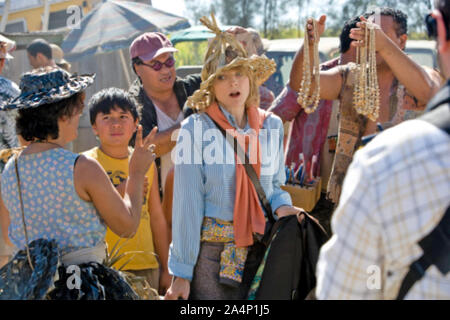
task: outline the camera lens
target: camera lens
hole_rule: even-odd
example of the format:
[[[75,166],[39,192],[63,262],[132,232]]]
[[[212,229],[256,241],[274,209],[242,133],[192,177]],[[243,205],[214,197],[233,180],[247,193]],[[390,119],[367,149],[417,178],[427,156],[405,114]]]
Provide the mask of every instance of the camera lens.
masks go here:
[[[431,38],[436,38],[437,36],[437,24],[436,19],[435,19],[430,15],[432,14],[428,14],[425,18],[425,22],[427,30],[428,37]]]

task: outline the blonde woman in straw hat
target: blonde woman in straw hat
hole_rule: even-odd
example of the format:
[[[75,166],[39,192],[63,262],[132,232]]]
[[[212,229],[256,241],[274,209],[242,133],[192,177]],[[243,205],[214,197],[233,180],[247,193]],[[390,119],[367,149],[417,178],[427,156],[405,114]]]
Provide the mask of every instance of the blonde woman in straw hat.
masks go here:
[[[258,87],[275,71],[275,63],[263,56],[249,56],[232,34],[220,31],[213,15],[211,21],[204,17],[200,21],[217,35],[210,43],[202,72],[202,85],[188,100],[188,106],[199,112],[183,121],[177,140],[173,205],[173,238],[170,250],[169,269],[174,276],[173,282],[166,295],[166,299],[192,299],[196,300],[213,299],[245,299],[252,277],[245,271],[256,264],[255,246],[258,236],[264,234],[266,223],[265,211],[260,204],[256,190],[243,165],[231,146],[218,129],[226,130],[227,134],[238,139],[239,145],[250,157],[250,164],[258,177],[272,210],[278,217],[299,213],[300,209],[292,207],[290,196],[279,188],[285,181],[283,150],[283,125],[278,117],[259,108]],[[250,143],[240,143],[247,138]]]

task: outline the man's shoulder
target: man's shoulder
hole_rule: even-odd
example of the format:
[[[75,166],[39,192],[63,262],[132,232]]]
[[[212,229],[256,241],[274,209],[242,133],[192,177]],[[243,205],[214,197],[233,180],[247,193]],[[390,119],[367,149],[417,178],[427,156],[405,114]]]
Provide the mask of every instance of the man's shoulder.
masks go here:
[[[183,78],[179,77],[176,78],[176,84],[184,86],[189,96],[190,95],[199,88],[202,81],[201,78],[200,74],[193,74],[187,76]]]
[[[445,145],[445,142],[448,141],[448,137],[444,132],[434,125],[429,122],[422,119],[415,119],[405,121],[389,129],[382,132],[376,137],[366,146],[362,149],[358,151],[358,158],[373,167],[389,158],[392,159],[401,159],[406,160],[414,154],[415,161],[428,158],[432,149],[440,144]],[[400,164],[402,161],[398,161]]]
[[[0,92],[10,95],[12,97],[14,97],[20,94],[20,90],[17,84],[14,82],[8,79],[1,76],[0,77]]]

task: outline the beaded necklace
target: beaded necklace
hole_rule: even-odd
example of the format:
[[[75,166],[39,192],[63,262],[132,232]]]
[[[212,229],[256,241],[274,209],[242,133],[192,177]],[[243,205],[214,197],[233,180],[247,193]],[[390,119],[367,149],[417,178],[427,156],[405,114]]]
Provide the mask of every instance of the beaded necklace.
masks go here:
[[[319,61],[320,63],[318,46],[319,40],[319,36],[317,27],[317,23],[313,18],[314,45],[313,46],[313,72],[311,72],[310,59],[310,53],[308,31],[307,27],[308,23],[306,24],[304,41],[303,50],[303,68],[302,73],[303,75],[301,84],[298,95],[297,103],[303,107],[306,113],[310,113],[314,112],[317,108],[320,100],[320,76]],[[311,80],[314,73],[315,88],[314,92],[310,95],[311,85]]]
[[[356,79],[354,89],[354,94],[353,101],[355,110],[360,114],[365,116],[375,122],[378,118],[379,114],[380,98],[377,75],[375,41],[375,25],[371,23],[366,23],[366,29],[364,43],[364,47],[357,47],[356,58]]]

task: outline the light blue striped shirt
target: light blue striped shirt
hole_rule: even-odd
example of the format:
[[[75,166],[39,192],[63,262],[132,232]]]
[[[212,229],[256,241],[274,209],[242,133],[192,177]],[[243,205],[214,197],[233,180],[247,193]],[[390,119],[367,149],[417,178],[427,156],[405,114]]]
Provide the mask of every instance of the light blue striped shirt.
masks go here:
[[[209,117],[205,113],[191,115],[182,122],[176,146],[171,154],[175,164],[172,222],[172,229],[173,239],[170,247],[169,262],[169,270],[173,275],[192,281],[193,271],[196,264],[200,247],[201,228],[204,217],[218,218],[227,221],[233,221],[233,217],[236,187],[235,186],[235,158],[233,149]],[[292,205],[290,195],[279,187],[285,182],[283,142],[283,124],[278,116],[272,114],[267,117],[259,134],[261,158],[261,184],[271,205],[273,211],[284,205]],[[239,129],[233,116],[221,107],[231,125],[236,128],[242,133],[248,133],[251,129],[248,124],[244,129]]]

